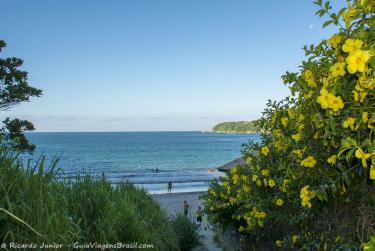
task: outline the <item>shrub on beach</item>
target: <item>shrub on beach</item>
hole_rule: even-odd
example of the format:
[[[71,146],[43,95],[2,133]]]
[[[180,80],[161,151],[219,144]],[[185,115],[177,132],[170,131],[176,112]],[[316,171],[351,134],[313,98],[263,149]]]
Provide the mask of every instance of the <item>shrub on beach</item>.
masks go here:
[[[182,251],[186,251],[190,250],[195,247],[198,246],[202,245],[201,239],[197,233],[197,228],[194,222],[193,222],[187,217],[183,215],[179,214],[174,217],[172,221],[173,231],[177,234],[178,238],[178,243],[181,250]]]
[[[205,198],[205,205],[211,221],[224,229],[235,229],[246,241],[260,244],[272,241],[276,247],[310,250],[358,249],[363,246],[375,232],[375,198],[374,189],[375,169],[375,144],[374,135],[375,113],[375,1],[363,0],[348,1],[348,5],[337,13],[333,13],[329,1],[318,0],[315,4],[319,7],[318,16],[328,15],[329,19],[323,26],[336,25],[339,29],[332,37],[318,44],[304,47],[307,59],[303,61],[299,72],[294,73],[288,72],[281,78],[291,91],[291,96],[279,102],[269,102],[258,125],[262,130],[262,143],[251,142],[243,149],[246,165],[233,169],[226,177],[212,183]]]
[[[131,184],[125,183],[114,186],[104,179],[97,180],[89,177],[80,177],[73,181],[62,181],[57,179],[58,175],[57,160],[47,167],[43,158],[33,164],[29,160],[26,164],[20,160],[17,154],[5,147],[0,147],[0,243],[7,243],[13,242],[22,243],[56,243],[64,245],[64,250],[70,249],[74,243],[95,243],[105,244],[126,243],[151,244],[155,250],[179,250],[178,236],[174,230],[173,225],[165,213],[146,191],[135,187]]]

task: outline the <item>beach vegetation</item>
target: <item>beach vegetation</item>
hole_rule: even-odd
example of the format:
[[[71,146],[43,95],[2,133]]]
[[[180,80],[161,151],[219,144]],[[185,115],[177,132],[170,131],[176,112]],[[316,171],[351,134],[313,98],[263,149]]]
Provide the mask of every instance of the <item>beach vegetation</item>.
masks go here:
[[[28,72],[20,69],[23,64],[23,60],[15,57],[0,58],[0,111],[6,111],[18,105],[23,102],[28,102],[33,97],[40,97],[42,94],[42,90],[31,86],[28,79]],[[36,146],[28,142],[28,140],[24,134],[24,132],[36,130],[30,121],[14,118],[16,119],[7,118],[3,121],[3,125],[0,129],[0,143],[4,145],[5,144],[19,151],[29,152],[33,152]],[[2,40],[0,40],[0,53],[6,47],[6,43]]]
[[[200,237],[197,233],[197,227],[195,223],[191,221],[188,217],[181,214],[178,214],[173,217],[172,222],[173,229],[176,234],[177,234],[178,238],[178,244],[181,250],[182,251],[188,251],[195,247],[200,246],[202,245],[202,241]]]
[[[58,169],[58,158],[47,164],[43,156],[37,160],[22,161],[18,153],[11,149],[3,146],[0,150],[0,243],[21,243],[40,246],[44,243],[63,245],[64,250],[72,250],[74,245],[83,247],[94,243],[108,245],[119,243],[133,245],[148,244],[153,246],[152,250],[186,250],[200,243],[194,224],[187,219],[178,216],[174,219],[170,219],[166,212],[162,210],[157,202],[143,189],[135,187],[133,184],[125,182],[114,186],[104,177],[78,176],[74,179],[66,180],[60,177],[61,170]]]
[[[280,101],[269,101],[261,119],[256,122],[261,131],[262,142],[250,142],[243,148],[243,156],[247,163],[231,170],[225,177],[211,183],[205,198],[205,206],[211,222],[225,231],[235,231],[244,241],[255,247],[260,247],[274,243],[274,248],[306,250],[359,250],[373,245],[375,230],[375,195],[374,191],[375,169],[375,141],[374,137],[375,109],[375,2],[371,0],[361,0],[347,1],[347,6],[335,12],[329,1],[316,0],[317,15],[327,17],[324,27],[329,25],[336,30],[335,34],[317,44],[304,47],[306,58],[301,64],[298,72],[288,72],[282,76],[283,82],[290,90],[290,96]]]

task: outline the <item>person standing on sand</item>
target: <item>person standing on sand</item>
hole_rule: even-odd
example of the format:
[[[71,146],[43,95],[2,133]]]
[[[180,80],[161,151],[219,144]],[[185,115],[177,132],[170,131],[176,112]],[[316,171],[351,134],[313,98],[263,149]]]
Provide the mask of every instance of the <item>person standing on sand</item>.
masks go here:
[[[184,215],[187,216],[188,215],[189,205],[185,200],[184,202]]]
[[[196,222],[198,227],[202,224],[203,214],[203,212],[200,206],[199,206],[197,211],[196,212]]]
[[[168,183],[168,193],[172,194],[171,193],[172,187],[172,183],[170,180]]]

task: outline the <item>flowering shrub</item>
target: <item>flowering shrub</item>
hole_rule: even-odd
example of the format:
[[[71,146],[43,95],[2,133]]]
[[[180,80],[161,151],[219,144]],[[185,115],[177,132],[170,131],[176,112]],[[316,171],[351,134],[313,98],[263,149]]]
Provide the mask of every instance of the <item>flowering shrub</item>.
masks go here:
[[[250,142],[243,151],[246,164],[233,169],[222,179],[211,184],[205,198],[206,209],[211,221],[223,229],[235,229],[246,241],[259,243],[273,241],[276,247],[310,250],[355,249],[363,246],[375,232],[375,192],[374,188],[375,170],[375,141],[374,136],[375,114],[375,0],[356,0],[348,1],[348,5],[337,13],[333,13],[329,1],[318,0],[315,4],[320,7],[316,15],[330,17],[324,26],[335,25],[339,30],[332,37],[316,45],[305,46],[304,50],[307,58],[300,67],[300,72],[294,73],[288,72],[281,77],[291,92],[291,96],[279,102],[269,102],[258,125],[262,130],[262,143]]]

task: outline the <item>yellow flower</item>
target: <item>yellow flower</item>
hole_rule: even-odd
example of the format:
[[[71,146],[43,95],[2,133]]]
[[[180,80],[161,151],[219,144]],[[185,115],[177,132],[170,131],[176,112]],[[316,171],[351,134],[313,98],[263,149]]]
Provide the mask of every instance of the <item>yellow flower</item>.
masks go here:
[[[336,164],[337,159],[337,155],[333,155],[327,159],[327,162],[332,165]]]
[[[279,129],[274,129],[272,132],[275,137],[279,137],[282,136],[282,131]]]
[[[347,39],[342,47],[342,50],[347,53],[352,53],[360,49],[361,49],[362,45],[363,45],[363,41],[362,41],[358,39],[354,39],[348,38],[350,39]]]
[[[285,203],[284,202],[283,200],[279,198],[279,199],[276,200],[276,204],[277,206],[281,206]]]
[[[337,46],[341,41],[342,38],[340,34],[334,34],[329,40],[328,38],[328,43],[332,45],[333,47],[337,47]]]
[[[302,74],[303,79],[307,82],[307,83],[309,87],[313,88],[317,87],[315,80],[315,78],[312,72],[313,71],[307,70]]]
[[[243,190],[246,194],[247,193],[250,191],[250,187],[245,185],[243,186]]]
[[[317,97],[317,102],[321,105],[322,109],[332,108],[331,109],[336,112],[344,107],[344,104],[340,96],[336,96],[333,94],[328,92],[326,89],[322,88],[320,92],[321,95]]]
[[[351,117],[350,117],[344,121],[343,126],[345,128],[351,127],[349,128],[354,131],[356,128],[354,126],[356,121],[355,118]]]
[[[373,165],[375,164],[371,165],[370,172],[370,179],[375,180],[375,165]]]
[[[333,77],[344,76],[346,72],[345,69],[345,65],[346,67],[345,63],[335,63],[332,67],[331,65],[330,71]]]
[[[345,22],[346,27],[349,28],[351,22],[354,17],[355,19],[356,13],[357,15],[357,11],[354,7],[350,7],[345,13],[345,10],[342,14],[343,19]]]
[[[331,101],[331,109],[336,112],[344,107],[344,104],[340,96],[334,96]]]
[[[298,149],[297,150],[293,150],[293,153],[297,155],[298,158],[302,158],[303,154],[302,150]]]
[[[364,151],[360,148],[357,148],[356,152],[355,150],[355,156],[359,159],[361,159],[363,167],[367,167],[367,163],[366,160],[371,157],[375,155],[375,153],[368,153],[362,152]]]
[[[286,186],[291,182],[287,179],[286,179],[284,180],[283,181],[283,185]]]
[[[272,179],[270,179],[268,183],[268,184],[271,188],[275,186],[276,185],[274,180]]]
[[[293,139],[297,142],[301,140],[301,134],[299,133],[292,135],[292,139]]]
[[[253,175],[252,177],[252,181],[255,182],[257,181],[258,177],[257,175]]]
[[[275,242],[276,246],[281,247],[282,247],[283,243],[284,242],[280,240],[276,240]]]
[[[266,146],[265,146],[261,148],[261,153],[265,156],[267,156],[269,152],[269,148]]]
[[[357,72],[364,72],[366,65],[367,62],[370,58],[370,53],[366,51],[360,50],[356,50],[356,51],[352,53],[346,58],[346,62],[348,65],[348,67],[347,68],[349,73],[353,74]]]
[[[261,180],[259,178],[257,181],[257,185],[260,187],[262,184]]]
[[[293,109],[290,108],[286,111],[288,112],[288,116],[291,118],[294,118],[295,112]]]
[[[366,74],[362,74],[358,79],[358,85],[355,86],[356,89],[360,91],[363,91],[363,87],[365,89],[374,89],[373,81],[371,81],[371,79]]]
[[[330,107],[330,104],[332,99],[334,95],[329,93],[328,92],[326,89],[322,88],[320,92],[321,95],[317,97],[317,102],[321,105],[322,109],[326,109]]]
[[[292,243],[295,244],[299,238],[299,236],[297,235],[293,235],[292,238]]]
[[[306,99],[310,99],[313,95],[314,93],[311,89],[309,92],[304,94],[304,98]]]
[[[362,119],[364,123],[367,123],[368,121],[368,112],[363,112],[362,115]]]
[[[267,216],[265,212],[260,212],[259,214],[259,218],[263,219]]]
[[[313,167],[316,165],[316,159],[312,156],[308,156],[308,157],[301,161],[301,166],[308,167],[312,168]]]
[[[281,122],[284,127],[286,127],[288,122],[288,118],[287,117],[283,117],[282,119],[281,117]]]
[[[362,103],[366,97],[367,96],[367,92],[361,92],[353,91],[352,94],[353,92],[354,99],[357,103],[358,102]]]
[[[302,188],[300,192],[301,205],[304,207],[309,207],[310,209],[312,205],[310,201],[310,200],[315,197],[315,193],[311,191],[309,191],[309,186],[306,186]]]
[[[261,172],[263,176],[268,177],[269,175],[269,170],[267,169],[263,169],[265,170],[261,170],[263,171]]]
[[[246,159],[246,163],[249,164],[252,162],[253,158],[251,157],[247,157]]]

